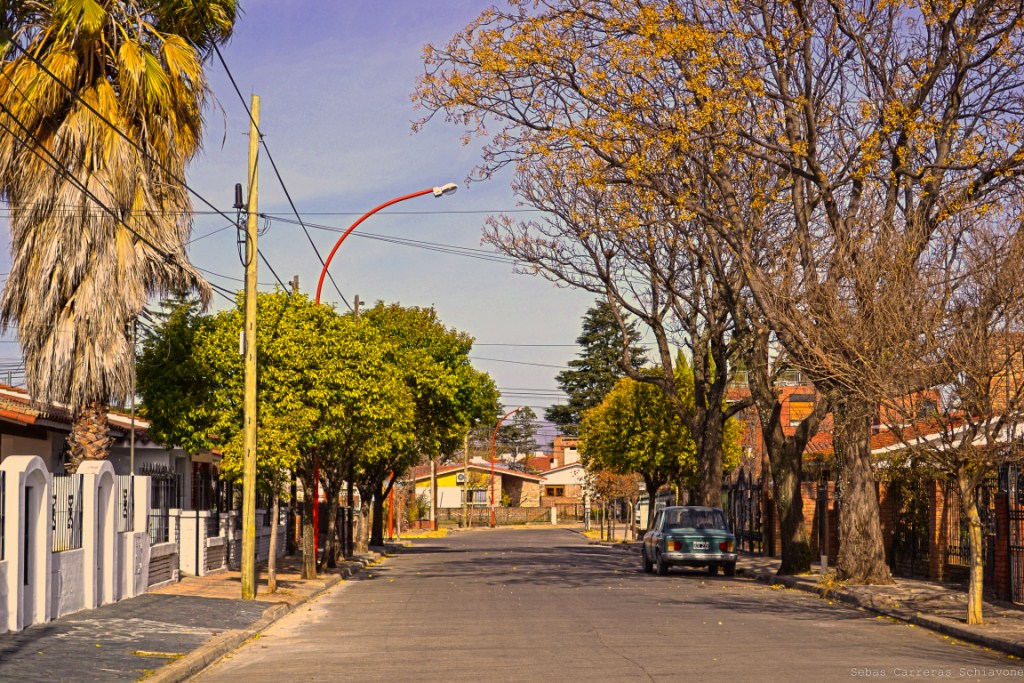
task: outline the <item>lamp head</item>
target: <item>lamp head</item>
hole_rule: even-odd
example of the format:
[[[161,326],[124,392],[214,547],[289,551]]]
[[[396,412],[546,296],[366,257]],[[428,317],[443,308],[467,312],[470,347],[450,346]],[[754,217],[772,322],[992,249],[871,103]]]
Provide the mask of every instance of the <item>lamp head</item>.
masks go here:
[[[440,197],[448,194],[452,194],[456,192],[458,188],[457,184],[453,183],[449,183],[435,188],[433,188],[433,195],[436,197]]]

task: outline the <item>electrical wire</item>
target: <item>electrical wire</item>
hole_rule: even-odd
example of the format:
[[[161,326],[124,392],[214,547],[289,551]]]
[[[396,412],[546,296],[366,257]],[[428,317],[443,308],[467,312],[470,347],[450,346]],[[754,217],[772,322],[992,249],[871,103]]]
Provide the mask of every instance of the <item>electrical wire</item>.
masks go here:
[[[521,262],[515,259],[499,255],[492,251],[433,242],[393,236],[382,235],[361,231],[354,231],[351,236],[424,249],[430,251],[474,258],[481,260],[514,265]],[[315,229],[340,233],[345,232],[346,228],[306,222],[306,225]],[[296,222],[289,219],[263,214],[268,219],[295,225]]]
[[[496,362],[529,366],[559,369],[568,369],[564,366],[526,362],[480,357],[470,356],[468,357],[474,360]]]
[[[302,218],[280,173],[258,124],[255,120],[250,109],[241,92],[233,75],[216,43],[214,43],[213,48],[224,69],[252,124],[257,133],[259,142],[266,153],[272,169],[292,210],[322,266],[326,269],[326,263],[315,244]],[[338,294],[349,310],[354,310],[339,288],[332,275],[328,271],[327,275]]]
[[[216,206],[188,184],[184,178],[179,176],[114,124],[77,92],[61,80],[37,57],[17,42],[16,37],[4,28],[0,26],[0,34],[6,35],[9,44],[25,56],[73,98],[97,117],[115,133],[188,191],[216,213],[234,223],[234,219]],[[116,214],[112,214],[119,222],[144,241],[146,240],[123,222]],[[23,127],[25,126],[4,107],[5,112]],[[20,89],[18,91],[26,102],[31,102]],[[86,187],[81,186],[82,191],[93,197]],[[288,290],[284,282],[277,278],[283,289]],[[17,88],[8,74],[7,79]],[[159,249],[153,248],[159,253],[163,254]],[[96,204],[103,206],[97,199]]]

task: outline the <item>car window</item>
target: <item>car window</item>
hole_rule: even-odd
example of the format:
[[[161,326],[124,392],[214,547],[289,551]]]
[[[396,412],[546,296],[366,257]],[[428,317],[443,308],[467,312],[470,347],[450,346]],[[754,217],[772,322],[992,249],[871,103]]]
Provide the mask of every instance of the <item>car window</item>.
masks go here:
[[[724,515],[720,509],[708,509],[704,510],[684,508],[670,511],[666,520],[666,528],[673,529],[705,529],[728,530]]]
[[[654,521],[651,527],[652,530],[660,530],[661,526],[662,519],[664,514],[663,511],[658,511],[655,516]]]

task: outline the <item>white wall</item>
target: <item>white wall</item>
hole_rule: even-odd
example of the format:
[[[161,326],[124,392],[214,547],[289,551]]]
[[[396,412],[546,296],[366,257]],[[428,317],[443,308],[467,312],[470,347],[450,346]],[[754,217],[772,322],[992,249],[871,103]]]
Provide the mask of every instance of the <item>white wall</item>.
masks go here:
[[[117,480],[109,462],[88,462],[81,465],[82,547],[56,552],[52,552],[51,507],[52,477],[39,456],[9,456],[0,465],[5,477],[5,559],[0,562],[0,631],[15,631],[78,611],[146,592],[149,538],[146,529],[149,499],[149,478],[134,477],[134,530],[118,533]],[[25,509],[30,512],[26,526]]]
[[[53,553],[52,558],[50,582],[51,598],[51,611],[50,618],[55,619],[68,614],[82,610],[87,607],[85,560],[86,554],[84,548]]]
[[[547,473],[542,473],[545,478],[544,485],[584,485],[585,481],[585,469],[580,465],[575,467],[570,467]]]

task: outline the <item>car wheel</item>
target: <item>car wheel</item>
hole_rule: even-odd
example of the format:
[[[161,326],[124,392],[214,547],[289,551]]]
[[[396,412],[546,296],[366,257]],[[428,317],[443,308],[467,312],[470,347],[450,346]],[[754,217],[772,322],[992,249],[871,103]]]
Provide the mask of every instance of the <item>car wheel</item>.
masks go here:
[[[714,564],[709,564],[707,567],[707,573],[710,575],[717,575],[718,571],[718,565]]]
[[[668,563],[664,559],[660,553],[657,554],[656,562],[657,576],[663,576],[667,575],[668,571]]]
[[[653,573],[653,563],[648,559],[646,549],[641,547],[642,565],[644,573]]]
[[[730,577],[735,576],[736,570],[736,562],[731,562],[724,565],[724,571],[725,575]]]

